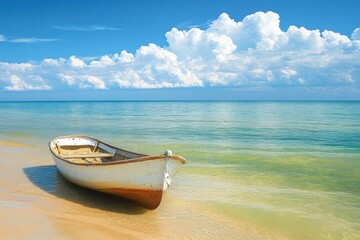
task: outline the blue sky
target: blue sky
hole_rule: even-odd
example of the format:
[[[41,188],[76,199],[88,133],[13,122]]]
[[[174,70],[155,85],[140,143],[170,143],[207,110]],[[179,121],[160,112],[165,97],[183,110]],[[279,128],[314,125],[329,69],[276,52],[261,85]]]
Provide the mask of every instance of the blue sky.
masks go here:
[[[52,1],[0,0],[0,100],[151,100],[173,99],[200,100],[323,99],[360,99],[360,15],[360,0],[338,1],[286,1],[282,0],[210,1]]]

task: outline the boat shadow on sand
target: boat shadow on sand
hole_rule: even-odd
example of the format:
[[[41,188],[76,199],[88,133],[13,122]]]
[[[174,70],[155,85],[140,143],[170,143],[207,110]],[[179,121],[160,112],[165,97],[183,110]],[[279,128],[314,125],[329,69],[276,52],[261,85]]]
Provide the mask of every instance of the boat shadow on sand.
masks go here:
[[[116,212],[132,215],[142,214],[146,212],[147,210],[139,206],[128,200],[122,198],[99,192],[78,186],[67,181],[58,171],[55,165],[48,165],[46,166],[38,166],[23,168],[23,171],[27,177],[34,185],[47,192],[57,197],[65,199],[69,201],[78,203],[88,207],[96,208],[107,211]]]

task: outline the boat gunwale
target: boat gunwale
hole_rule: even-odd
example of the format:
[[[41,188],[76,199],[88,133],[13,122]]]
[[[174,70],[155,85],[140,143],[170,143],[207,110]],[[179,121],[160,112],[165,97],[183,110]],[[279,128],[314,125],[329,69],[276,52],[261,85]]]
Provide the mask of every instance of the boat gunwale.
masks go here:
[[[121,160],[117,160],[108,162],[92,163],[88,163],[84,162],[84,163],[73,162],[69,160],[63,158],[59,155],[55,153],[51,147],[51,143],[58,139],[69,138],[89,138],[103,144],[115,149],[118,150],[124,151],[135,154],[142,154],[122,149],[114,146],[110,144],[104,142],[96,138],[90,136],[84,135],[67,135],[65,136],[59,136],[49,141],[49,142],[48,146],[51,153],[57,158],[65,162],[73,165],[88,166],[102,166],[115,165],[140,162],[149,161],[151,161],[168,158],[164,154],[154,155],[146,155],[142,157],[133,158],[129,159]],[[174,155],[170,157],[171,159],[176,160],[185,165],[186,161],[183,157],[175,155]]]

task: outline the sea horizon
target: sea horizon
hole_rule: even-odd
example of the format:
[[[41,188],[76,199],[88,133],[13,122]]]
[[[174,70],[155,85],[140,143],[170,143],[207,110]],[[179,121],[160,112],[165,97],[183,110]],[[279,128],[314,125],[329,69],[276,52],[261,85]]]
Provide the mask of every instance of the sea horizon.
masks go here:
[[[259,100],[216,100],[212,99],[204,100],[145,100],[140,100],[136,99],[136,100],[131,99],[127,100],[94,100],[91,99],[87,100],[0,100],[0,102],[4,102],[8,103],[15,102],[21,102],[19,103],[26,102],[360,102],[360,98],[359,100],[355,99],[354,100],[342,99],[322,99],[296,100],[298,99],[286,100],[282,99],[276,100],[269,100],[265,99]]]

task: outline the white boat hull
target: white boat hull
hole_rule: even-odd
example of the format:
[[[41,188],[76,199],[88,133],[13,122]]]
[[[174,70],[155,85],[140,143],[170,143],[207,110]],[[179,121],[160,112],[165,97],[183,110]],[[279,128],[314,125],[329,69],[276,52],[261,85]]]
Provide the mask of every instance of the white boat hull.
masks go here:
[[[106,163],[75,163],[63,158],[61,154],[56,154],[56,144],[62,145],[60,147],[79,144],[83,144],[78,137],[61,137],[53,140],[49,145],[53,158],[60,173],[71,182],[84,187],[126,198],[134,201],[138,204],[149,209],[154,209],[158,207],[161,201],[163,192],[167,189],[178,170],[186,161],[182,157],[176,156],[157,155],[153,156],[145,156],[129,159],[105,162]],[[101,147],[109,152],[115,150],[115,147],[102,143]],[[95,145],[97,140],[94,140],[90,143]],[[67,141],[57,141],[60,139],[67,139]],[[84,137],[92,140],[90,137]]]

